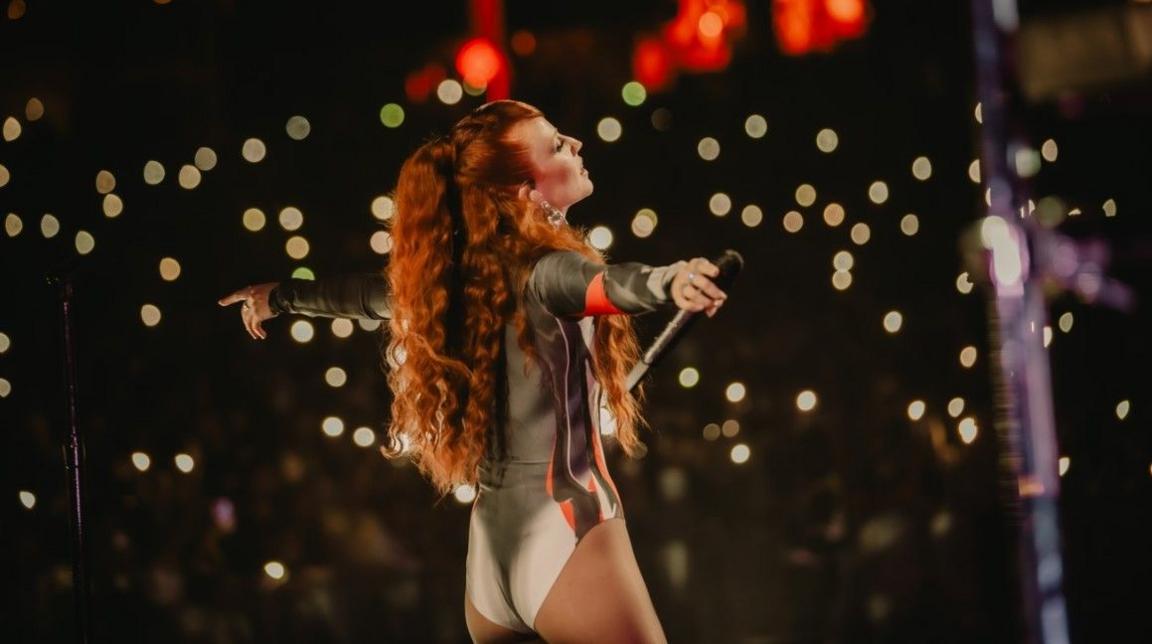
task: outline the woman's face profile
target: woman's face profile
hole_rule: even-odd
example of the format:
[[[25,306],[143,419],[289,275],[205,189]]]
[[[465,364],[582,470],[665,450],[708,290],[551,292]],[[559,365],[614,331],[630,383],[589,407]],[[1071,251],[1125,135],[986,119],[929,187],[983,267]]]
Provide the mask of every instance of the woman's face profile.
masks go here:
[[[579,152],[583,144],[578,140],[560,133],[545,117],[535,117],[517,123],[509,132],[510,138],[523,144],[527,149],[536,191],[540,192],[544,199],[557,208],[563,210],[591,194],[594,188]]]

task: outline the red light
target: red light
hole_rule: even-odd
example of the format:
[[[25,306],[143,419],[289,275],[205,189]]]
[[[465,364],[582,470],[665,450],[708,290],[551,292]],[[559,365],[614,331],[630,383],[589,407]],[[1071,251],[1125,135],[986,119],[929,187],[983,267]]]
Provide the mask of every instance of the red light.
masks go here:
[[[466,42],[460,49],[456,58],[456,68],[460,75],[468,85],[479,88],[487,87],[488,83],[500,73],[503,62],[502,55],[492,42],[485,38],[475,38]]]
[[[773,0],[772,11],[778,44],[783,54],[798,55],[816,51],[829,51],[842,41],[860,36],[866,31],[868,18],[866,0]]]
[[[647,37],[637,42],[633,55],[633,77],[650,91],[658,91],[666,87],[671,79],[672,71],[672,62],[670,54],[664,44],[657,38]]]

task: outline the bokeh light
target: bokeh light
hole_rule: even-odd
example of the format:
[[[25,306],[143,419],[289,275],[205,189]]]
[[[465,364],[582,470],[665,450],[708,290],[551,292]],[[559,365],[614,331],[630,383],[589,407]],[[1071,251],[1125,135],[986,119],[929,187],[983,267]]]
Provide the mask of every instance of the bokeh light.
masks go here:
[[[162,279],[169,282],[174,281],[179,278],[182,269],[180,263],[176,259],[169,257],[165,257],[160,260],[159,265],[159,272]]]
[[[98,193],[103,194],[107,194],[116,188],[116,180],[114,175],[108,170],[100,170],[97,174],[95,180],[95,186]]]
[[[1131,409],[1131,402],[1126,399],[1121,401],[1116,405],[1115,412],[1118,419],[1122,421],[1126,419]]]
[[[903,315],[898,311],[893,310],[886,313],[883,319],[883,326],[886,331],[891,334],[896,334],[902,329],[903,321]]]
[[[817,396],[815,392],[811,390],[803,390],[796,396],[796,406],[801,411],[808,412],[815,408],[817,401]]]
[[[725,216],[730,212],[732,204],[731,199],[726,193],[714,193],[709,200],[709,211],[714,215],[720,217]]]
[[[850,238],[856,245],[863,245],[867,244],[871,236],[871,230],[867,223],[861,222],[857,222],[850,230]]]
[[[375,253],[383,255],[389,253],[393,246],[393,242],[391,234],[387,231],[383,230],[378,230],[372,234],[369,240],[370,247]]]
[[[681,386],[685,388],[691,388],[696,386],[700,380],[700,375],[698,370],[693,367],[685,367],[679,372],[678,381]]]
[[[405,113],[402,107],[395,103],[387,103],[381,109],[379,115],[381,122],[385,127],[392,129],[396,128],[403,124],[405,117]]]
[[[174,456],[174,464],[178,470],[184,473],[188,473],[192,472],[195,466],[195,462],[193,457],[186,453],[179,453]]]
[[[4,354],[9,350],[11,345],[11,341],[9,337],[6,333],[0,332],[0,354]]]
[[[242,215],[242,221],[244,228],[252,232],[256,232],[263,229],[266,224],[266,216],[259,208],[247,208]]]
[[[183,165],[180,169],[178,175],[178,182],[181,188],[190,190],[198,187],[201,182],[202,176],[200,171],[195,165]]]
[[[823,218],[826,224],[830,227],[837,227],[843,223],[846,215],[845,210],[840,204],[834,202],[826,205],[823,211]]]
[[[20,502],[26,509],[30,510],[34,508],[36,504],[36,497],[32,492],[25,490],[19,490],[18,497]]]
[[[337,437],[342,435],[345,430],[345,423],[340,417],[330,416],[323,419],[321,426],[324,434],[331,437]]]
[[[835,271],[831,279],[833,287],[837,290],[842,291],[846,290],[851,286],[853,279],[851,272],[847,271]]]
[[[389,196],[385,195],[381,195],[374,198],[371,203],[370,210],[374,218],[381,221],[386,221],[391,219],[395,213],[395,204],[393,199]]]
[[[623,100],[627,105],[635,107],[643,104],[647,97],[647,92],[643,84],[637,81],[630,81],[624,85],[621,91]]]
[[[141,306],[140,315],[143,324],[148,327],[155,327],[160,323],[162,316],[160,309],[156,305],[150,304],[145,304]]]
[[[786,232],[795,234],[803,228],[804,223],[804,219],[802,214],[796,211],[789,211],[782,217],[782,224]]]
[[[314,336],[314,328],[311,322],[304,320],[298,320],[293,322],[290,328],[290,335],[297,343],[306,343],[311,341]]]
[[[1058,327],[1063,333],[1068,333],[1072,330],[1074,322],[1074,315],[1070,312],[1065,312],[1058,317]]]
[[[463,97],[463,88],[460,82],[450,78],[442,80],[438,85],[436,92],[439,100],[446,105],[456,105]]]
[[[151,467],[151,457],[146,453],[141,451],[137,451],[132,453],[130,458],[133,465],[139,472],[145,472]]]
[[[289,205],[281,210],[278,217],[278,221],[281,227],[286,231],[295,231],[302,227],[304,219],[303,214],[298,208]]]
[[[368,427],[360,427],[353,431],[352,440],[358,446],[367,448],[376,442],[376,435],[374,431]]]
[[[306,139],[309,135],[311,131],[311,126],[309,121],[305,116],[296,115],[289,118],[285,127],[287,135],[294,140],[300,141]]]
[[[869,185],[868,194],[869,200],[875,204],[880,205],[885,203],[889,198],[889,189],[887,184],[882,181],[876,181]]]
[[[334,318],[331,323],[331,331],[334,336],[338,338],[345,338],[350,337],[353,332],[355,327],[351,320],[344,318]]]
[[[11,142],[18,138],[22,132],[22,127],[19,121],[14,117],[9,116],[4,121],[2,129],[3,137],[6,142]]]
[[[612,232],[607,226],[599,225],[592,228],[588,234],[588,242],[595,248],[599,250],[605,250],[612,245],[614,237]]]
[[[4,187],[10,182],[11,176],[10,172],[7,167],[0,163],[0,187]]]
[[[981,180],[980,163],[979,159],[973,159],[968,166],[968,177],[972,183],[979,184]]]
[[[719,157],[720,151],[720,144],[718,140],[712,137],[705,137],[700,139],[697,145],[697,153],[702,160],[709,161],[714,161]]]
[[[60,220],[50,213],[47,213],[42,216],[40,223],[40,229],[43,237],[47,239],[56,236],[61,230]]]
[[[334,366],[327,369],[325,373],[325,383],[331,387],[336,388],[344,386],[347,381],[347,372],[341,367]]]
[[[974,284],[970,281],[968,272],[963,272],[958,275],[955,285],[958,291],[962,294],[967,294],[971,292],[974,286]]]
[[[733,382],[728,385],[725,391],[725,396],[728,401],[734,403],[742,401],[746,395],[746,388],[744,384],[740,382]]]
[[[160,162],[154,160],[150,160],[144,164],[143,173],[143,178],[146,184],[151,185],[157,185],[162,182],[166,175],[166,171],[164,167]]]
[[[928,180],[932,175],[932,164],[928,157],[924,156],[919,156],[912,162],[912,174],[917,180],[924,181]]]
[[[198,170],[206,172],[214,169],[219,161],[216,152],[211,148],[202,146],[198,148],[194,155],[193,163]]]
[[[920,226],[918,216],[912,213],[908,213],[901,218],[900,223],[900,229],[903,234],[910,237],[916,235],[919,231]]]
[[[475,487],[469,484],[461,484],[456,487],[453,492],[453,496],[458,503],[465,504],[472,503],[478,494]]]
[[[74,245],[77,253],[81,255],[85,255],[89,254],[94,250],[95,244],[95,239],[93,235],[87,231],[81,230],[76,233]]]
[[[766,120],[762,115],[756,114],[752,114],[746,118],[744,126],[746,134],[753,139],[758,139],[764,137],[767,132],[767,124]]]
[[[1058,157],[1058,147],[1055,140],[1050,138],[1044,141],[1040,150],[1042,158],[1046,161],[1051,162],[1055,162]]]
[[[0,398],[7,398],[11,394],[12,388],[11,382],[5,378],[0,377]]]
[[[947,406],[947,412],[950,417],[957,418],[964,412],[965,406],[965,400],[960,397],[954,397],[949,402]]]
[[[25,117],[27,121],[34,122],[42,118],[45,112],[45,108],[43,103],[38,97],[32,97],[26,102],[25,109]]]
[[[926,404],[921,400],[914,400],[907,406],[907,414],[910,420],[916,421],[922,418],[926,409]]]
[[[1070,457],[1063,456],[1058,459],[1058,475],[1062,477],[1067,473],[1070,467],[1071,460]]]
[[[961,365],[966,368],[971,368],[975,363],[977,359],[977,349],[973,346],[966,346],[961,350],[959,358]]]
[[[5,233],[10,237],[15,237],[20,234],[23,229],[23,221],[16,213],[8,213],[5,218],[4,226],[5,228]]]
[[[267,153],[267,148],[263,141],[257,138],[249,138],[243,142],[241,153],[243,158],[250,163],[257,163],[263,160]]]
[[[296,260],[300,260],[306,257],[310,251],[310,245],[306,238],[302,236],[291,236],[285,243],[285,250],[288,256]]]
[[[794,196],[796,201],[800,206],[805,207],[811,206],[815,202],[817,195],[815,188],[811,185],[806,183],[800,185],[796,190]]]
[[[597,134],[604,142],[614,142],[619,140],[622,135],[622,126],[619,120],[613,117],[605,117],[600,120],[597,125]]]
[[[753,204],[751,204],[746,206],[741,212],[741,220],[744,225],[750,228],[758,227],[763,222],[763,212],[759,207]]]
[[[266,563],[263,568],[266,575],[270,578],[278,581],[283,580],[287,572],[286,568],[281,562],[273,560]]]
[[[724,437],[732,438],[740,432],[740,425],[738,421],[734,419],[729,419],[724,421],[721,427],[721,432]]]
[[[978,437],[978,427],[974,418],[968,417],[959,422],[957,429],[961,439],[966,444],[971,444]]]
[[[816,137],[816,143],[817,147],[821,152],[828,153],[835,151],[838,146],[839,142],[837,133],[833,130],[829,128],[824,128],[819,131]]]
[[[750,459],[750,447],[742,442],[733,446],[730,451],[730,458],[733,463],[738,464],[744,464]]]
[[[647,238],[652,234],[658,222],[657,214],[652,209],[646,208],[641,208],[634,216],[631,223],[631,230],[634,235],[639,238]]]
[[[707,441],[715,441],[721,436],[721,426],[715,423],[707,423],[702,430],[702,437]]]
[[[124,206],[123,201],[119,196],[113,193],[110,193],[105,195],[102,201],[102,210],[105,216],[109,218],[114,218],[122,214]]]
[[[1106,200],[1103,204],[1102,208],[1103,212],[1106,217],[1115,217],[1117,213],[1117,208],[1116,201],[1110,198]]]
[[[848,271],[852,269],[854,265],[854,257],[849,251],[843,250],[837,252],[833,257],[832,265],[835,270],[840,271]]]

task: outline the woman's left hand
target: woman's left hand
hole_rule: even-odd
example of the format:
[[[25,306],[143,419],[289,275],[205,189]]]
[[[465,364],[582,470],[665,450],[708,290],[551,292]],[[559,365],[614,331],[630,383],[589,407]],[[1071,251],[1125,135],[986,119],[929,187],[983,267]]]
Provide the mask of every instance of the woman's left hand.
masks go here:
[[[253,339],[266,339],[267,335],[262,326],[262,322],[277,316],[278,314],[272,311],[269,304],[269,295],[272,289],[277,286],[279,282],[273,282],[248,286],[222,298],[217,303],[222,306],[228,306],[237,302],[243,302],[240,310],[243,323],[245,328]]]

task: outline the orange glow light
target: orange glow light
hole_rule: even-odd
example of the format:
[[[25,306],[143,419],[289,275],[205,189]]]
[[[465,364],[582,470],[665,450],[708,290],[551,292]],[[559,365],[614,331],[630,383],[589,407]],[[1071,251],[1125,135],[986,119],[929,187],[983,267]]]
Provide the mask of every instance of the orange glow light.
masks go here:
[[[501,54],[492,42],[485,38],[473,38],[465,43],[460,49],[456,58],[456,69],[467,84],[473,87],[485,87],[500,71],[503,63]]]

